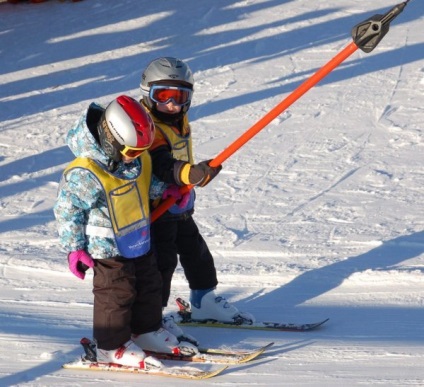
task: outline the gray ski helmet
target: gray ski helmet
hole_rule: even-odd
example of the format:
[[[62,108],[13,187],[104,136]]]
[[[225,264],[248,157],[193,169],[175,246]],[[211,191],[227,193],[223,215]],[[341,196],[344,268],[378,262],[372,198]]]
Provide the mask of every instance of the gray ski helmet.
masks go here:
[[[192,72],[188,65],[180,59],[172,57],[162,57],[154,60],[147,66],[142,75],[140,86],[144,103],[151,109],[153,109],[155,104],[149,97],[150,87],[155,84],[162,84],[174,86],[179,85],[193,89],[194,84],[194,80]],[[189,103],[183,107],[184,112],[188,110],[190,103]]]
[[[121,95],[110,103],[106,108],[98,124],[99,141],[102,148],[110,159],[119,162],[122,158],[121,151],[123,151],[128,147],[134,148],[138,150],[149,148],[154,141],[155,126],[150,116],[142,106],[134,99],[128,96]]]

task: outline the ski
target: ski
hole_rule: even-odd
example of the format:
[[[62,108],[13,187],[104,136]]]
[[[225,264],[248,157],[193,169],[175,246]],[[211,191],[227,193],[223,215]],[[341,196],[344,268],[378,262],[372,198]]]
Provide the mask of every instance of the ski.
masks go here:
[[[84,357],[80,359],[69,363],[63,364],[62,368],[83,371],[105,371],[120,372],[140,374],[168,377],[199,380],[211,378],[219,374],[229,367],[225,366],[214,370],[202,370],[198,368],[184,366],[182,367],[170,367],[164,366],[160,368],[144,369],[133,367],[125,366],[109,363],[100,363],[87,360]]]
[[[198,368],[185,366],[179,367],[170,367],[163,365],[159,367],[142,368],[127,366],[111,363],[101,363],[97,362],[96,357],[95,345],[89,338],[83,338],[80,342],[86,354],[79,359],[62,365],[63,368],[84,371],[105,371],[133,373],[178,378],[199,380],[211,378],[219,374],[229,367],[227,366],[211,370],[203,370]]]
[[[229,322],[222,322],[215,320],[192,320],[191,315],[190,304],[181,298],[177,298],[176,302],[179,308],[178,317],[174,318],[178,324],[183,326],[202,327],[227,328],[257,330],[279,331],[300,332],[304,332],[313,330],[321,326],[330,319],[329,318],[313,323],[295,323],[273,322],[245,322],[241,321]]]
[[[263,353],[275,343],[272,342],[262,347],[252,350],[237,350],[213,348],[199,348],[199,354],[193,356],[189,356],[170,354],[153,352],[144,350],[144,352],[161,360],[171,360],[184,361],[198,363],[211,363],[232,365],[246,363],[255,359]]]

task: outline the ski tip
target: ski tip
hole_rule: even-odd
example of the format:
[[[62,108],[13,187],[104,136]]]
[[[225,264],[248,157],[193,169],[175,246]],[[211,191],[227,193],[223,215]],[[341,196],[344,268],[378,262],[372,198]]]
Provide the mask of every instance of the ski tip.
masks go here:
[[[271,342],[258,349],[255,355],[255,356],[248,360],[252,360],[257,357],[261,355],[265,352],[271,347],[274,345],[274,342]]]
[[[220,373],[228,369],[229,367],[230,366],[226,365],[220,368],[219,369],[219,373]]]
[[[308,327],[304,330],[313,330],[317,328],[319,328],[328,321],[329,321],[329,318],[327,318],[317,323],[309,325],[311,326],[309,327]]]
[[[261,354],[268,350],[268,349],[274,345],[274,342],[270,342],[259,349],[258,352]]]
[[[208,371],[210,372],[205,373],[204,377],[200,378],[203,379],[207,379],[211,378],[220,374],[229,368],[229,366],[227,365],[222,367],[221,367],[213,371]]]

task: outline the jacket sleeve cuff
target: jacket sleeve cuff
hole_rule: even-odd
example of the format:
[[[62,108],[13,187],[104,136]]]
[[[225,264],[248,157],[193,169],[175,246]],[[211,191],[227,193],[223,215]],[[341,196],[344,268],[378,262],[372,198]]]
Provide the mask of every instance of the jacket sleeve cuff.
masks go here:
[[[191,166],[189,163],[182,161],[176,161],[174,164],[174,178],[177,185],[181,186],[190,184],[189,175],[190,170]]]

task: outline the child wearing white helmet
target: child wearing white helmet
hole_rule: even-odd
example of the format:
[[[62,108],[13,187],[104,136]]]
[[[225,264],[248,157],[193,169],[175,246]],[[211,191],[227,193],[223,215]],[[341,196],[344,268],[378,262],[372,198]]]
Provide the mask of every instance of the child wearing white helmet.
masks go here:
[[[156,258],[151,248],[149,196],[157,194],[152,179],[151,159],[147,150],[153,142],[155,130],[151,117],[137,101],[127,96],[119,96],[105,108],[95,103],[91,104],[67,135],[67,143],[76,158],[68,165],[63,174],[54,211],[57,222],[61,245],[68,254],[69,269],[77,278],[84,279],[86,270],[91,267],[94,271],[93,282],[94,305],[93,318],[93,336],[97,345],[97,361],[141,368],[160,368],[162,363],[142,350],[189,355],[197,354],[197,348],[189,343],[179,342],[175,336],[162,328],[161,276],[158,270]]]

